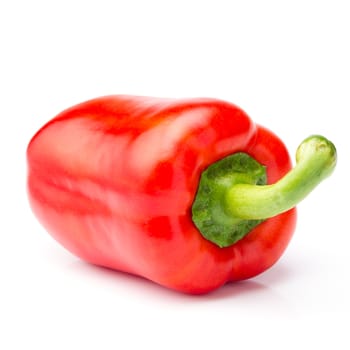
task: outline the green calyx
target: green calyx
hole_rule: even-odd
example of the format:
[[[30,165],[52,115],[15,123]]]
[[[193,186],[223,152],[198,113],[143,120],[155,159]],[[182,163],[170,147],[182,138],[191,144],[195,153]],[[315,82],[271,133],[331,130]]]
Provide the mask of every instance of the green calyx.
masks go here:
[[[248,155],[244,153],[236,153],[220,160],[210,166],[202,173],[196,197],[192,207],[192,218],[196,226],[205,238],[211,241],[221,247],[226,247],[238,241],[263,220],[248,220],[233,216],[227,211],[226,196],[230,189],[237,184],[266,185],[266,172],[265,167]]]
[[[211,165],[202,173],[196,197],[192,206],[192,218],[195,225],[203,236],[220,247],[228,247],[241,239],[264,220],[282,213],[292,208],[309,194],[317,185],[331,174],[335,168],[337,156],[335,146],[323,136],[315,135],[304,140],[297,149],[296,160],[296,166],[286,175],[275,184],[266,185],[266,174],[265,167],[245,153],[237,153],[226,157]]]

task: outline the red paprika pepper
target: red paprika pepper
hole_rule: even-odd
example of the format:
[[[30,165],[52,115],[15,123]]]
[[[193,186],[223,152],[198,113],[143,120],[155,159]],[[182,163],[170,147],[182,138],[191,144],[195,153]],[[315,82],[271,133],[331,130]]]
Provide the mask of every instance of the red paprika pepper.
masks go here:
[[[296,167],[291,170],[291,162],[287,151],[281,140],[268,130],[252,122],[245,112],[233,104],[213,99],[198,99],[178,100],[125,96],[109,96],[88,101],[64,111],[39,130],[31,141],[27,149],[28,167],[28,194],[33,211],[50,234],[68,250],[90,263],[142,276],[166,287],[180,291],[195,294],[208,292],[228,282],[250,278],[268,269],[279,259],[291,239],[296,223],[296,211],[294,206],[310,192],[317,184],[331,173],[336,163],[336,152],[332,143],[321,136],[311,136],[298,147]]]

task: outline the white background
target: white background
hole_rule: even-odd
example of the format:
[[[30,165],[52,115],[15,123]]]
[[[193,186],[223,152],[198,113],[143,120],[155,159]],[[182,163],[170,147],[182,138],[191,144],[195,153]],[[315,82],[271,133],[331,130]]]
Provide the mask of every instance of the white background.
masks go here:
[[[316,348],[349,349],[350,299],[349,159],[350,71],[350,13],[348,1],[204,1],[132,1],[74,1],[0,0],[0,60],[1,154],[0,191],[1,214],[0,250],[0,349],[201,349],[205,348],[274,349]],[[228,285],[206,296],[194,297],[172,292],[142,279],[108,271],[85,264],[64,250],[43,230],[30,211],[25,190],[26,174],[25,151],[30,138],[38,128],[63,109],[82,101],[102,95],[119,93],[168,97],[204,96],[221,98],[238,104],[257,122],[273,130],[284,140],[292,153],[303,138],[314,133],[325,134],[338,147],[339,161],[335,174],[299,205],[298,227],[289,248],[279,263],[261,276],[245,282]]]

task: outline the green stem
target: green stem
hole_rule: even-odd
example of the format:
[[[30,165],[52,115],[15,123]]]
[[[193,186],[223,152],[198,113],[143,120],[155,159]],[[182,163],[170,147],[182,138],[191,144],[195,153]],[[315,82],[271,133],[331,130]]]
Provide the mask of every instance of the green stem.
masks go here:
[[[226,210],[231,215],[242,219],[255,220],[266,219],[275,216],[292,208],[302,200],[323,180],[331,174],[335,167],[336,163],[336,151],[335,147],[330,141],[323,137],[318,135],[314,135],[309,137],[301,143],[297,150],[296,157],[297,164],[290,172],[275,184],[261,186],[249,184],[234,184],[230,190],[226,193]]]
[[[266,168],[247,154],[239,152],[228,156],[210,165],[201,175],[197,193],[192,206],[192,218],[193,222],[203,236],[220,247],[228,247],[241,239],[264,220],[284,212],[292,208],[307,196],[320,182],[331,174],[336,164],[336,150],[333,144],[322,136],[311,136],[302,142],[297,151],[296,158],[297,164],[289,173],[276,183],[270,185],[266,185]]]

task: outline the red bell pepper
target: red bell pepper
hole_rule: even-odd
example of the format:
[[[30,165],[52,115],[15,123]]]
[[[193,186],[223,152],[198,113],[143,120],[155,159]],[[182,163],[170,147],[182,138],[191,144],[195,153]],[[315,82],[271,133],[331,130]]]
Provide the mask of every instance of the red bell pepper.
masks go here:
[[[336,163],[336,152],[332,143],[321,136],[313,136],[305,140],[297,150],[297,165],[291,171],[291,162],[284,144],[270,131],[256,124],[238,107],[227,102],[211,99],[176,100],[126,96],[110,96],[87,101],[62,112],[38,131],[32,139],[27,149],[28,169],[28,190],[31,206],[38,219],[56,240],[78,257],[94,264],[142,276],[159,284],[179,291],[196,294],[209,292],[228,282],[250,278],[268,269],[279,259],[291,238],[296,225],[296,206],[317,184],[331,173]]]

